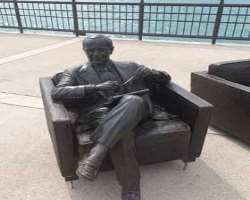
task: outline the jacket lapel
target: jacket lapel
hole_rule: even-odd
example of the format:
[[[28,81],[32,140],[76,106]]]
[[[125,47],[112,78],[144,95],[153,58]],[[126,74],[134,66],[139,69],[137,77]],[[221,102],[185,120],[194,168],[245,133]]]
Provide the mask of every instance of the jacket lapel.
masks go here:
[[[114,67],[118,73],[122,80],[122,82],[125,82],[128,78],[126,71],[125,71],[123,66],[121,66],[121,64],[117,62],[112,61]]]
[[[97,84],[101,83],[101,81],[98,76],[96,72],[91,65],[92,64],[87,63],[85,66],[84,64],[80,70],[80,76],[81,80],[84,80],[84,82],[88,82],[90,84]]]

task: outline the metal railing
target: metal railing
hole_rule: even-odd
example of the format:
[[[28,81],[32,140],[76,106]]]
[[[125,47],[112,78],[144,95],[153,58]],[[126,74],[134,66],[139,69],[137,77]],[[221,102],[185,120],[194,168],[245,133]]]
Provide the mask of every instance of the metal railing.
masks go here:
[[[24,30],[39,30],[54,31],[73,32],[76,36],[88,33],[121,34],[119,35],[136,35],[141,40],[144,36],[189,38],[210,39],[214,45],[217,39],[230,40],[246,40],[250,41],[250,4],[224,4],[223,0],[218,4],[173,3],[146,3],[142,0],[137,3],[95,2],[77,2],[73,0],[71,2],[49,1],[1,0],[0,5],[0,28],[15,29],[19,29],[22,34]]]

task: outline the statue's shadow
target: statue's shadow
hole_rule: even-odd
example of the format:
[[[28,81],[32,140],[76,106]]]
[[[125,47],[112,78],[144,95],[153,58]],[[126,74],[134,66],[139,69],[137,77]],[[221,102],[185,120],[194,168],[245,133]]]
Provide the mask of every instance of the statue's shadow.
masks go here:
[[[216,174],[216,172],[208,166],[205,162],[198,158],[195,162],[190,164],[187,170],[183,172],[183,163],[180,161],[174,161],[140,167],[142,176],[141,181],[142,200],[209,200],[243,200],[240,194],[228,183]],[[120,200],[120,187],[119,187],[115,177],[114,171],[100,173],[97,179],[93,183],[85,180],[74,181],[74,189],[69,188],[69,192],[72,200]]]

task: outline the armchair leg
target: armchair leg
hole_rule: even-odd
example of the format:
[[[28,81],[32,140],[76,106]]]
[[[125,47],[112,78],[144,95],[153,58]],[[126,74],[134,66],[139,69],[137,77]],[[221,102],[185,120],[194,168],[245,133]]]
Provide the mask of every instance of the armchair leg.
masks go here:
[[[184,166],[183,169],[184,171],[187,170],[188,164],[188,162],[184,162]]]
[[[70,188],[73,189],[74,189],[74,183],[75,182],[71,181],[68,183],[70,184]]]

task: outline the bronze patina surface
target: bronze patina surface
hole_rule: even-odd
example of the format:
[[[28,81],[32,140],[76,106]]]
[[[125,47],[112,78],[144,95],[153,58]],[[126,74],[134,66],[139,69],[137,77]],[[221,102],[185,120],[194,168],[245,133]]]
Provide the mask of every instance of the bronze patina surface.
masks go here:
[[[171,78],[167,73],[149,69],[144,66],[134,63],[116,62],[111,60],[110,57],[114,49],[112,40],[102,34],[85,38],[83,42],[83,49],[88,58],[89,62],[83,65],[68,69],[63,72],[58,79],[56,87],[52,91],[52,98],[56,101],[61,101],[70,108],[77,110],[78,116],[75,123],[76,132],[79,134],[89,134],[89,138],[93,141],[94,145],[91,149],[89,153],[79,160],[76,172],[77,176],[93,180],[96,178],[99,169],[106,154],[110,152],[118,180],[122,188],[122,194],[121,196],[123,200],[140,200],[140,175],[136,157],[135,159],[134,129],[138,124],[151,116],[154,110],[149,91],[155,89],[162,84],[168,84]]]

